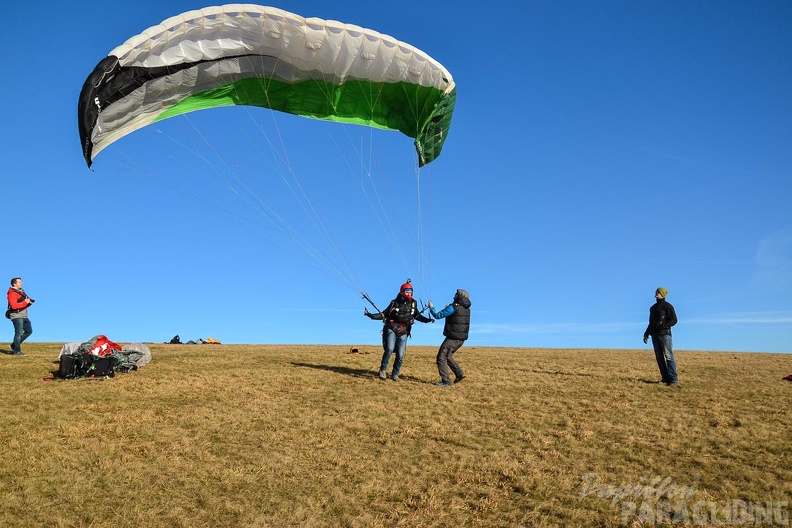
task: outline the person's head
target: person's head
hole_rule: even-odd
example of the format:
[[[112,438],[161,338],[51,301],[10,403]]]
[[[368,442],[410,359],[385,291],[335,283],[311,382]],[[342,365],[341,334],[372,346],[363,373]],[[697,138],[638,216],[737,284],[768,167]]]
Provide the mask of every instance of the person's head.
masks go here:
[[[16,277],[11,279],[11,286],[15,288],[20,288],[22,285],[22,280],[20,277]]]
[[[410,279],[400,287],[400,296],[409,300],[413,300],[413,289]]]
[[[658,299],[664,299],[668,296],[668,292],[667,288],[663,287],[658,287],[656,290],[655,294],[655,298]]]
[[[463,299],[469,299],[469,295],[467,291],[462,289],[458,289],[455,294],[454,299],[454,301],[459,301]]]

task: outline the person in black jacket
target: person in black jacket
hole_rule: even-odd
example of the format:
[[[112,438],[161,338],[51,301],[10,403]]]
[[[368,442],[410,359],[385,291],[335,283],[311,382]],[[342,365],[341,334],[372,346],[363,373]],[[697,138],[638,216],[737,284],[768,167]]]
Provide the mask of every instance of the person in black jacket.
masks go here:
[[[677,317],[674,307],[666,301],[668,290],[663,287],[658,287],[655,293],[656,303],[650,307],[649,323],[642,338],[645,344],[651,336],[657,362],[661,375],[661,382],[670,386],[678,384],[678,378],[675,359],[672,348],[672,338],[671,327],[677,323]]]
[[[407,340],[411,333],[411,328],[416,320],[423,323],[433,323],[433,320],[421,314],[413,297],[413,289],[409,278],[406,283],[401,286],[398,296],[390,302],[387,308],[379,313],[371,313],[364,309],[364,315],[373,320],[381,320],[385,323],[382,332],[383,354],[380,369],[378,374],[380,379],[385,380],[387,376],[387,369],[390,358],[395,350],[396,354],[391,375],[392,381],[398,381],[401,368],[406,352]]]
[[[463,380],[466,376],[463,370],[453,357],[454,353],[460,349],[469,336],[471,300],[467,291],[458,288],[454,297],[453,302],[438,312],[434,308],[432,302],[428,302],[431,315],[436,319],[446,318],[443,334],[445,338],[439,349],[436,360],[438,371],[442,380],[436,385],[444,387],[452,385],[449,372],[449,367],[455,376],[454,384]]]

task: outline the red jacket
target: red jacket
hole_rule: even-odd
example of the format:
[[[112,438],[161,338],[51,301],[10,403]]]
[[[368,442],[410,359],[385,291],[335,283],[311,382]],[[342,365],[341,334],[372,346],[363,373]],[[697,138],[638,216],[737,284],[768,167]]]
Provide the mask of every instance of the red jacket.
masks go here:
[[[21,310],[28,307],[28,302],[26,301],[28,297],[23,290],[18,290],[12,287],[8,289],[7,295],[8,305],[10,309],[15,310]]]

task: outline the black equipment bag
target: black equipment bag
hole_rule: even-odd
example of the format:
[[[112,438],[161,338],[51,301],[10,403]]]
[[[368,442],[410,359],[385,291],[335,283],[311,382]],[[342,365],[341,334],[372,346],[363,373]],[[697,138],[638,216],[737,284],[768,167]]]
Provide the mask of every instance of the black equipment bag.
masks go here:
[[[81,377],[85,374],[85,364],[81,355],[77,354],[69,354],[67,355],[61,355],[59,367],[59,377],[63,379],[73,379]]]
[[[93,362],[90,368],[86,373],[86,376],[101,377],[114,377],[114,362],[112,357],[109,356],[105,357],[94,357]]]
[[[59,377],[65,379],[74,379],[84,377],[114,377],[114,359],[112,356],[102,357],[97,357],[88,353],[83,354],[78,354],[62,355],[60,359],[59,372]]]

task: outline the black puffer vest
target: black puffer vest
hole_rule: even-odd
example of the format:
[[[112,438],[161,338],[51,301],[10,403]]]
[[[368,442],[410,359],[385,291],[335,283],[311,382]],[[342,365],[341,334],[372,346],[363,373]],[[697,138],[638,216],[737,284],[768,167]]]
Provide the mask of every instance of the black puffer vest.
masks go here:
[[[470,319],[470,309],[471,303],[469,299],[464,299],[455,300],[453,304],[454,312],[446,318],[443,335],[451,339],[462,340],[467,340],[469,335]]]

